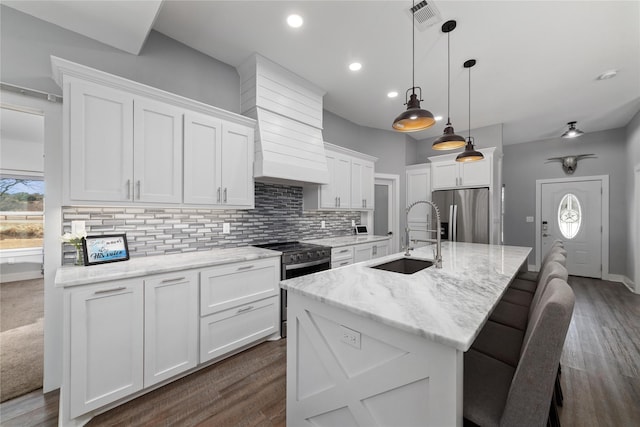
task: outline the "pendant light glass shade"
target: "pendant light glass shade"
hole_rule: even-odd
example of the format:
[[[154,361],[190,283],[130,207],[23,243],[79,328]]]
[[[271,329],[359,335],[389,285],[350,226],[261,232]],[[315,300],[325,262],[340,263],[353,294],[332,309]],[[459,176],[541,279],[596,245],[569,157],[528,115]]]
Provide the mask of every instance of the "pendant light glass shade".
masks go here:
[[[470,134],[471,124],[470,125],[471,109],[471,69],[476,63],[476,59],[471,59],[464,62],[464,67],[469,69],[469,135],[466,143],[465,150],[456,157],[456,162],[467,162],[483,160],[484,158],[483,154],[475,149],[473,142],[473,139]]]
[[[412,80],[412,87],[407,90],[405,98],[405,105],[407,105],[407,110],[396,117],[392,125],[393,129],[400,132],[413,132],[427,129],[435,124],[435,120],[433,115],[430,111],[422,109],[420,106],[422,95],[421,88],[415,86],[415,25],[414,21],[415,17],[415,2],[412,2]],[[416,94],[416,89],[420,89],[420,98]],[[409,91],[411,91],[410,97],[408,97]]]
[[[561,137],[564,138],[573,138],[578,137],[584,134],[584,132],[576,128],[576,121],[566,123],[569,127],[567,131],[563,133]]]
[[[444,23],[441,28],[444,33],[447,33],[448,61],[448,80],[447,84],[448,90],[448,110],[447,114],[448,120],[442,136],[435,140],[432,145],[432,150],[451,150],[461,148],[465,145],[465,137],[455,134],[450,118],[450,32],[456,28],[456,20],[451,20]]]

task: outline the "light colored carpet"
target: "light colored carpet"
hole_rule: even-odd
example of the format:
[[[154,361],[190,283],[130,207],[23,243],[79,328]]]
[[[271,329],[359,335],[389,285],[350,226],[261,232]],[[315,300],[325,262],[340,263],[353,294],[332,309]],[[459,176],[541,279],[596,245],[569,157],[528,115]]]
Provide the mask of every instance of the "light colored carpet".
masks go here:
[[[42,387],[43,369],[43,319],[39,318],[35,323],[11,329],[0,333],[0,401],[5,401]]]
[[[5,283],[0,284],[0,401],[5,401],[24,394],[42,387],[43,369],[43,325],[44,303],[44,279],[22,281]]]

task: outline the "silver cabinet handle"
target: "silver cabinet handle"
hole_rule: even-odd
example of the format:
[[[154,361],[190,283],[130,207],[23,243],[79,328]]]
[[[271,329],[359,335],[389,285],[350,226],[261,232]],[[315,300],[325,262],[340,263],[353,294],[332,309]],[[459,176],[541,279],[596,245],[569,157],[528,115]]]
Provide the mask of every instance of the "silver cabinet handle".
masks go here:
[[[335,200],[335,204],[334,202],[335,207],[338,207],[338,198],[336,195]]]
[[[184,275],[183,277],[181,277],[166,279],[162,280],[161,284],[162,283],[169,283],[174,282],[181,281],[185,279]]]
[[[108,289],[96,291],[95,290],[94,294],[102,294],[120,291],[125,290],[126,288],[125,286],[121,286],[119,287]]]
[[[217,202],[219,203],[221,200],[221,187],[218,187],[217,190]]]
[[[341,199],[342,198],[338,197],[338,207],[342,206],[341,205]]]
[[[224,193],[223,202],[226,203],[227,203],[227,189],[225,186],[224,190],[223,195]]]
[[[344,250],[339,251],[339,253],[345,253],[350,251],[348,249],[344,249]]]
[[[345,261],[339,264],[341,266],[349,265],[350,262],[349,261]]]
[[[137,189],[138,197],[137,197],[139,201],[141,198],[141,182],[139,179],[137,182]]]
[[[255,307],[251,305],[252,306],[248,306],[237,310],[237,313],[240,313],[245,312],[251,310]]]
[[[250,269],[254,267],[254,265],[249,265],[245,266],[242,266],[237,268],[237,271],[246,270]]]
[[[126,183],[127,189],[127,194],[126,199],[129,200],[131,199],[131,181],[129,178]]]

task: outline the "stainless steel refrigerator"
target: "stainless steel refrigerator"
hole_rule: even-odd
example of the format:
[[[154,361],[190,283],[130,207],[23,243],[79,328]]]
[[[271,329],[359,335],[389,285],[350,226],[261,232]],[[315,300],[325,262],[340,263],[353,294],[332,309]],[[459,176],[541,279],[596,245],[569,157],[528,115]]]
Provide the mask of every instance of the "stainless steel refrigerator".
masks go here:
[[[441,238],[445,240],[476,243],[489,243],[489,188],[476,188],[474,189],[446,190],[433,191],[431,200],[439,207],[441,218]]]

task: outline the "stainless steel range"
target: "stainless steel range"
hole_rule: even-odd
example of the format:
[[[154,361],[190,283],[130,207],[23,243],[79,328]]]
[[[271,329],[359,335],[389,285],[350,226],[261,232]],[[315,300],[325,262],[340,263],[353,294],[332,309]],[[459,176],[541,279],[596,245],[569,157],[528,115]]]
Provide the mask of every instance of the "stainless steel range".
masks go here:
[[[282,252],[281,261],[281,280],[289,279],[329,269],[331,268],[331,248],[326,246],[297,242],[281,242],[274,243],[255,245],[257,247],[274,250]],[[281,289],[281,336],[286,338],[287,308],[287,298],[286,291]]]

